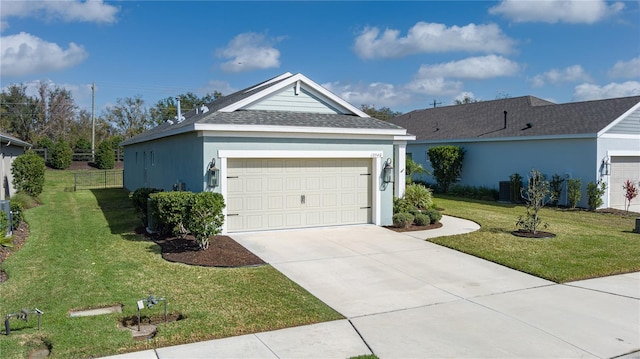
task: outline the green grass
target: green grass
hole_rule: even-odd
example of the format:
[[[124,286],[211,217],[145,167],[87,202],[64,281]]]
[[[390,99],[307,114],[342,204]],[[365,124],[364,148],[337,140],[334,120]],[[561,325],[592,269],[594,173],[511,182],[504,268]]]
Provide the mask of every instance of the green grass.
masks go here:
[[[37,320],[26,321],[11,319],[11,336],[0,335],[0,357],[5,358],[24,358],[35,348],[50,346],[52,358],[82,358],[100,356],[289,327],[337,319],[341,316],[270,266],[233,269],[208,268],[172,263],[163,260],[158,246],[133,232],[139,222],[133,211],[126,191],[119,189],[90,190],[70,192],[74,175],[68,171],[47,171],[44,193],[40,197],[44,205],[26,211],[25,217],[30,227],[30,235],[24,246],[1,265],[10,278],[0,285],[0,311],[2,315],[36,307],[44,311],[41,330],[37,331]],[[183,314],[187,319],[159,325],[157,337],[150,341],[134,341],[130,333],[117,328],[121,318],[137,315],[136,302],[150,294],[167,298],[168,312]],[[123,313],[86,317],[70,318],[68,311],[123,303]],[[143,315],[162,315],[162,305],[143,310]]]
[[[444,214],[476,221],[482,227],[479,231],[462,235],[429,239],[433,242],[559,283],[636,271],[640,271],[640,234],[633,233],[636,217],[574,210],[575,211],[544,207],[540,213],[541,219],[549,224],[549,228],[541,230],[556,234],[556,238],[540,239],[521,238],[512,235],[518,216],[525,214],[525,206],[462,199],[442,196],[438,196],[436,200],[439,207],[444,208]]]

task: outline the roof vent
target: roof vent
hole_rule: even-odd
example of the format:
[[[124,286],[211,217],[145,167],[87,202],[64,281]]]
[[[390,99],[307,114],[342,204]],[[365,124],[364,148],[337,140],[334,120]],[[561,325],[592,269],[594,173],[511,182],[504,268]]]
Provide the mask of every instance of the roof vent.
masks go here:
[[[186,117],[182,116],[181,109],[180,98],[178,97],[176,97],[177,105],[177,115],[175,118],[178,123],[182,122],[185,118]]]
[[[506,129],[507,127],[507,115],[508,113],[505,109],[504,111],[504,124],[503,129]]]
[[[207,106],[203,105],[201,105],[200,110],[202,114],[203,112],[203,114],[208,112],[209,110],[209,108]]]
[[[173,125],[175,123],[171,120],[167,120],[166,122],[170,125]]]

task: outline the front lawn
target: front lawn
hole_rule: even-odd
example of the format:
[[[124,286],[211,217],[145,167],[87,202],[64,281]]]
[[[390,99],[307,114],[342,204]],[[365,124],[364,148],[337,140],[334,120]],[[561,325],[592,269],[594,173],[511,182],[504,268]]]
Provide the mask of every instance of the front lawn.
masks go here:
[[[556,238],[538,239],[530,239],[513,236],[510,232],[516,229],[515,224],[519,216],[525,213],[525,206],[471,200],[442,196],[437,196],[436,201],[438,206],[444,209],[443,214],[473,220],[482,226],[479,231],[463,235],[429,239],[430,241],[504,265],[524,272],[560,283],[564,282],[636,271],[640,271],[640,234],[634,233],[635,217],[575,210],[558,209],[551,207],[544,207],[539,214],[543,221],[549,223],[549,227],[542,230],[556,234]]]
[[[0,335],[0,357],[5,358],[25,358],[33,348],[50,347],[52,358],[94,357],[276,329],[338,319],[342,317],[270,266],[230,269],[191,266],[163,261],[158,245],[133,232],[139,221],[133,211],[126,191],[119,189],[88,190],[72,192],[73,174],[68,171],[46,171],[45,191],[41,196],[44,205],[27,211],[25,216],[31,232],[27,241],[19,251],[11,255],[2,265],[9,279],[0,285],[0,311],[3,315],[37,307],[43,311],[41,330],[37,330],[36,316],[28,321],[10,319],[11,331],[10,336]],[[166,298],[169,314],[183,314],[184,320],[159,325],[157,337],[149,341],[134,341],[130,332],[117,328],[121,319],[137,315],[136,302],[150,295]],[[123,313],[69,318],[69,310],[124,304]],[[162,315],[162,304],[150,309],[142,309],[142,315]]]

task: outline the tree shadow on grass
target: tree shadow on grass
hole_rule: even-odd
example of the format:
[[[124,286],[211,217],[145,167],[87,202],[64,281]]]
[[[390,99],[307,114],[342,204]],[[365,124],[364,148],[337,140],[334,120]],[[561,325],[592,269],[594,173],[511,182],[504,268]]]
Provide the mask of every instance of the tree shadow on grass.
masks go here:
[[[124,239],[140,241],[145,239],[137,236],[133,230],[139,223],[139,219],[133,207],[127,190],[119,188],[93,189],[90,190],[96,198],[98,205],[104,216],[107,222],[112,234],[116,234],[121,235]]]

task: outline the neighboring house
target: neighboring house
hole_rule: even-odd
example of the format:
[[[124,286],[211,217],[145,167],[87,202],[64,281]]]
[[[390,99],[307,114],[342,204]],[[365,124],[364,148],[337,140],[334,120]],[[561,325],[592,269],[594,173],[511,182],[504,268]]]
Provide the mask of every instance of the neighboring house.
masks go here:
[[[0,143],[2,158],[2,162],[0,166],[0,177],[2,181],[0,196],[0,200],[8,199],[16,192],[13,183],[13,176],[11,170],[12,164],[14,160],[18,155],[22,154],[32,146],[28,143],[6,134],[0,132]]]
[[[144,186],[168,190],[176,188],[195,192],[214,191],[223,194],[226,203],[223,233],[233,232],[368,223],[383,225],[392,224],[393,197],[404,192],[405,147],[408,140],[415,139],[402,127],[371,117],[301,74],[286,73],[259,84],[218,99],[211,103],[178,116],[176,120],[167,122],[124,142],[124,186],[131,191]],[[392,164],[395,181],[386,183],[384,178],[386,163]],[[220,179],[215,184],[212,176]]]
[[[536,169],[547,175],[547,179],[556,174],[569,178],[582,179],[582,193],[580,206],[587,207],[586,186],[588,182],[604,181],[608,185],[603,207],[624,209],[623,182],[629,179],[637,184],[640,180],[640,96],[563,104],[556,104],[531,96],[526,96],[413,111],[395,118],[389,121],[405,128],[418,138],[407,146],[407,155],[427,169],[432,169],[426,153],[429,148],[442,145],[455,145],[463,147],[466,151],[460,184],[499,189],[499,181],[509,181],[509,176],[517,172],[526,179],[531,169]],[[640,197],[632,202],[632,210],[640,213]],[[565,187],[559,204],[566,204],[566,180]],[[427,182],[436,182],[432,177]]]

